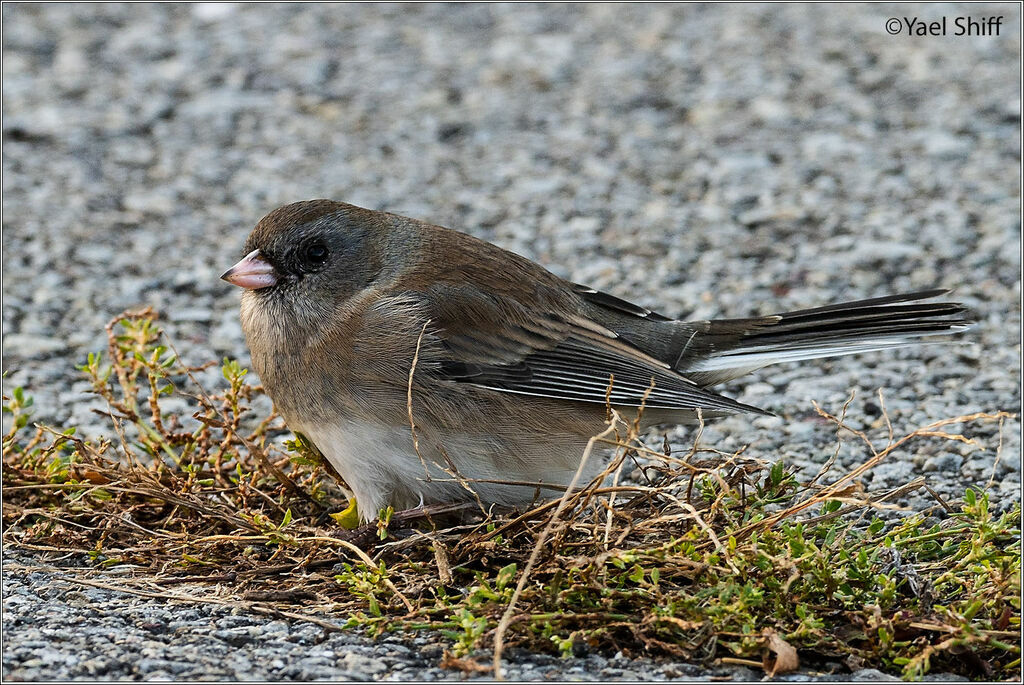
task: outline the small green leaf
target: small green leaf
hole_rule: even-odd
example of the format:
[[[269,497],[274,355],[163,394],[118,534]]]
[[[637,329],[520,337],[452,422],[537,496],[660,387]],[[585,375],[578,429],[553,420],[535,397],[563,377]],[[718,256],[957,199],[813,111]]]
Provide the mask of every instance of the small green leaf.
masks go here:
[[[502,590],[515,578],[517,571],[517,564],[513,562],[505,566],[499,570],[495,583],[498,590]]]

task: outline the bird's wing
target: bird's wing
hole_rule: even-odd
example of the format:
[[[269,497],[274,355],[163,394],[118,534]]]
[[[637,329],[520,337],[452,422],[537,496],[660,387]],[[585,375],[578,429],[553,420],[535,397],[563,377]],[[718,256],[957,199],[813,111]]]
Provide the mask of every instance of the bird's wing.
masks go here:
[[[703,389],[665,364],[641,351],[612,331],[570,307],[551,306],[538,315],[536,304],[528,308],[506,293],[498,295],[476,288],[448,283],[433,286],[420,301],[430,321],[429,328],[440,343],[432,372],[447,380],[477,385],[498,391],[581,402],[667,409],[703,409],[724,412],[766,412]]]
[[[580,284],[573,284],[573,291],[589,303],[615,312],[650,321],[667,322],[673,320],[654,311],[599,290]]]

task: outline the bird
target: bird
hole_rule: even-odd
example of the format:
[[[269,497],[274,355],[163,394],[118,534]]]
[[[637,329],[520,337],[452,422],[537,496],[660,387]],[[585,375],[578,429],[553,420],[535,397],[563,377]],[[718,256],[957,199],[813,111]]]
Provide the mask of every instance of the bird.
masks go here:
[[[325,199],[285,204],[263,217],[247,237],[242,258],[221,277],[243,290],[239,314],[255,372],[288,427],[313,445],[331,464],[352,491],[361,521],[372,523],[387,506],[397,510],[470,501],[491,505],[518,506],[563,493],[574,479],[588,441],[606,428],[611,408],[645,428],[662,424],[685,424],[732,414],[769,412],[713,392],[712,387],[769,365],[902,347],[925,337],[961,333],[973,323],[961,303],[930,300],[950,292],[938,288],[749,318],[679,321],[610,294],[563,279],[533,261],[468,234],[410,218]],[[585,483],[605,466],[591,459],[579,482]]]

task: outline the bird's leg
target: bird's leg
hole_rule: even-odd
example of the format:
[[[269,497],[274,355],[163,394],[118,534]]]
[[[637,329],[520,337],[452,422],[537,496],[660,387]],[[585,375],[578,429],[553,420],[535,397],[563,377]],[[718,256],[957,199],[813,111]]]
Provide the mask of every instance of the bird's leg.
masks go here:
[[[394,512],[390,518],[389,523],[407,524],[420,519],[431,519],[431,517],[466,512],[479,509],[475,502],[466,502],[425,505],[421,500],[420,504],[412,508]]]

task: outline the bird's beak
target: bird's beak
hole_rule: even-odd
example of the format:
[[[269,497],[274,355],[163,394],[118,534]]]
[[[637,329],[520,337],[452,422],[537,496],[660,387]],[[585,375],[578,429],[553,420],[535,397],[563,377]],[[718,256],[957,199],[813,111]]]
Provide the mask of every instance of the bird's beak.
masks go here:
[[[247,255],[231,268],[221,275],[222,279],[234,285],[251,290],[255,290],[275,285],[278,279],[278,275],[273,266],[262,257],[258,249]]]

